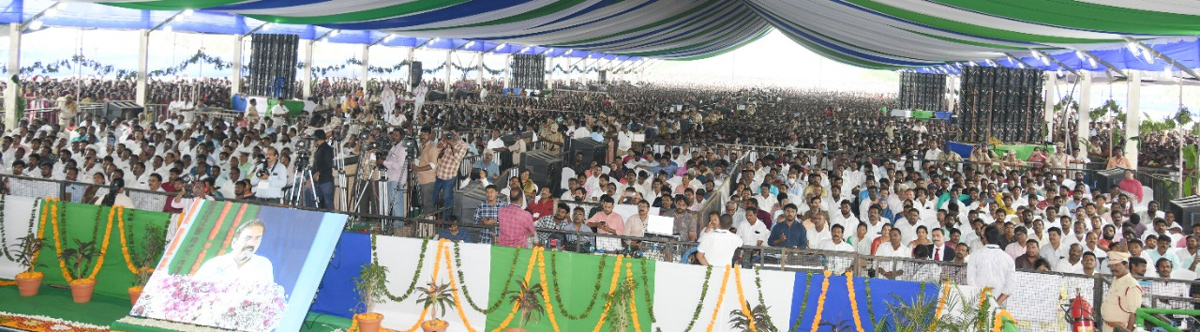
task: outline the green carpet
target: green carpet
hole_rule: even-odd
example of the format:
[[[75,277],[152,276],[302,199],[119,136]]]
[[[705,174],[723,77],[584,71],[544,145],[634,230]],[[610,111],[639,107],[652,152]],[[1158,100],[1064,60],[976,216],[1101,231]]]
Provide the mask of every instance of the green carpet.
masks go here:
[[[340,329],[345,330],[349,328],[352,322],[350,319],[331,315],[309,312],[301,328],[300,332],[327,332]]]
[[[65,320],[103,326],[108,326],[114,321],[127,315],[131,309],[129,299],[103,296],[93,296],[92,301],[83,305],[74,303],[69,290],[42,286],[38,295],[33,297],[20,297],[16,287],[0,287],[0,305],[0,311],[19,314],[47,316]]]

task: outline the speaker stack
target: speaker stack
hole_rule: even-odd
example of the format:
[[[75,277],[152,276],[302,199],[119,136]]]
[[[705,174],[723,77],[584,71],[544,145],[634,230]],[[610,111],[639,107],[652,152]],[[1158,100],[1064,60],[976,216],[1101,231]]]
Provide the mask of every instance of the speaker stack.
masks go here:
[[[1042,96],[1043,76],[1040,70],[1028,69],[968,66],[963,68],[962,75],[959,123],[961,134],[960,140],[971,142],[985,142],[990,136],[1009,143],[1039,143],[1044,141],[1044,100]]]
[[[293,87],[295,83],[299,36],[292,34],[254,34],[252,41],[252,50],[249,66],[250,72],[248,94],[256,96],[289,97],[294,95]]]
[[[465,222],[470,220],[480,204],[486,202],[486,193],[485,188],[480,185],[478,181],[471,181],[466,187],[458,189],[454,194],[454,206],[451,207],[455,216],[461,221]]]
[[[602,166],[606,157],[606,147],[605,143],[597,142],[590,138],[580,138],[571,140],[569,155],[567,155],[568,160],[574,161],[577,154],[582,153],[583,157],[582,164],[586,166],[591,164],[593,160],[598,161]]]
[[[947,75],[943,74],[936,74],[914,73],[905,72],[901,74],[899,100],[901,109],[913,109],[931,111],[943,111],[948,109],[945,103],[945,98]]]
[[[560,152],[551,152],[547,150],[536,150],[531,152],[523,154],[523,158],[520,165],[521,169],[531,171],[531,180],[540,187],[560,188],[561,176],[564,163]]]
[[[518,54],[513,56],[511,86],[515,88],[534,90],[540,90],[544,88],[545,72],[545,55],[536,55]]]
[[[1177,199],[1170,201],[1166,210],[1168,212],[1174,212],[1179,222],[1186,232],[1196,225],[1200,224],[1200,196],[1195,195]]]
[[[422,82],[423,70],[422,66],[422,62],[418,61],[414,61],[414,62],[410,64],[410,76],[409,80],[412,87],[415,88]]]
[[[598,73],[599,82],[602,84],[606,84],[607,82],[607,78],[606,80],[607,74],[607,70],[600,70]]]

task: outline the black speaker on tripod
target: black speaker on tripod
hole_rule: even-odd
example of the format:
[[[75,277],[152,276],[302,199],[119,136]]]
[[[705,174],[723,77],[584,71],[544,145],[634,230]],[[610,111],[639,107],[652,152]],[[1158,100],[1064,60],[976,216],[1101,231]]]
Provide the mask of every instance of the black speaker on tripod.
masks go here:
[[[417,87],[421,83],[423,74],[422,62],[418,61],[414,61],[410,66],[410,83],[413,88]]]

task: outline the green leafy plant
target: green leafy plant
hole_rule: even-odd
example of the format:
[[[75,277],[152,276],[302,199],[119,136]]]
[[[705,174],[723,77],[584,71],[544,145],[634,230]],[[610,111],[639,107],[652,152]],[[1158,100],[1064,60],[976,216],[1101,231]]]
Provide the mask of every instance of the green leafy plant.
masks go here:
[[[447,312],[447,307],[455,304],[452,294],[453,288],[450,288],[448,284],[439,284],[435,282],[429,282],[426,287],[417,287],[420,295],[417,301],[422,307],[432,309],[431,317],[437,320]]]
[[[25,271],[22,273],[31,274],[36,273],[35,269],[39,266],[44,266],[33,261],[35,254],[43,247],[43,239],[37,237],[33,234],[26,235],[28,236],[18,238],[17,243],[11,246],[16,249],[14,260],[16,262],[21,266],[25,267]]]
[[[386,293],[387,271],[387,267],[374,263],[369,263],[362,266],[359,277],[354,280],[355,287],[356,291],[360,297],[360,303],[365,310],[364,312],[373,312],[374,305],[386,300]],[[353,313],[357,307],[350,309]]]
[[[99,253],[95,241],[83,241],[75,239],[75,246],[64,249],[58,257],[63,260],[69,274],[76,279],[84,279],[87,273],[87,269],[97,257]]]
[[[501,296],[509,299],[509,302],[516,304],[520,315],[520,320],[518,324],[518,329],[523,329],[527,323],[535,321],[540,315],[545,314],[545,310],[541,303],[542,284],[535,284],[531,285],[519,279],[517,288],[506,291]]]
[[[826,326],[830,328],[831,332],[847,332],[852,331],[851,321],[844,319],[837,322],[822,321],[818,326]]]
[[[756,331],[765,332],[778,332],[778,329],[772,324],[768,315],[770,307],[760,304],[750,310],[750,315],[752,316]],[[751,318],[746,316],[740,307],[730,311],[730,327],[736,330],[749,331],[749,323]],[[750,303],[746,300],[746,307],[750,308]]]
[[[133,243],[128,244],[131,246],[130,255],[134,265],[138,269],[135,280],[134,286],[139,287],[144,287],[147,283],[153,271],[152,269],[161,257],[165,248],[165,228],[152,225],[147,227],[145,234],[145,239],[140,248],[136,248]],[[132,236],[131,229],[127,229],[125,234]]]
[[[958,297],[951,296],[946,298],[943,307],[943,313],[942,317],[936,317],[939,303],[937,298],[931,299],[926,298],[924,292],[920,292],[914,299],[908,300],[892,294],[893,301],[888,304],[887,314],[878,321],[875,326],[875,331],[916,332],[932,331],[941,332],[991,332],[992,317],[990,301],[979,301],[979,297],[966,297],[961,291]],[[958,317],[952,317],[944,314],[952,308],[959,307],[961,303],[964,313]]]
[[[630,279],[625,282],[618,283],[617,289],[607,296],[607,301],[611,306],[612,309],[608,311],[608,315],[605,318],[605,323],[612,327],[614,331],[626,331],[632,320],[631,313],[627,309],[635,298],[636,294],[636,290],[635,283]]]

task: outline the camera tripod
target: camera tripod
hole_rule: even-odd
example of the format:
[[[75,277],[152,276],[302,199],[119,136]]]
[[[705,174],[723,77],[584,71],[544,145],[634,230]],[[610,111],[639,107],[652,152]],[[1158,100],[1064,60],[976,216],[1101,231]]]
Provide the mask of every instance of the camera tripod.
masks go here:
[[[310,194],[313,200],[312,205],[315,207],[320,207],[320,197],[316,189],[316,183],[311,169],[307,164],[307,160],[299,159],[295,170],[291,173],[292,183],[292,189],[287,197],[285,197],[286,202],[292,205],[296,205],[305,206],[305,194]]]

